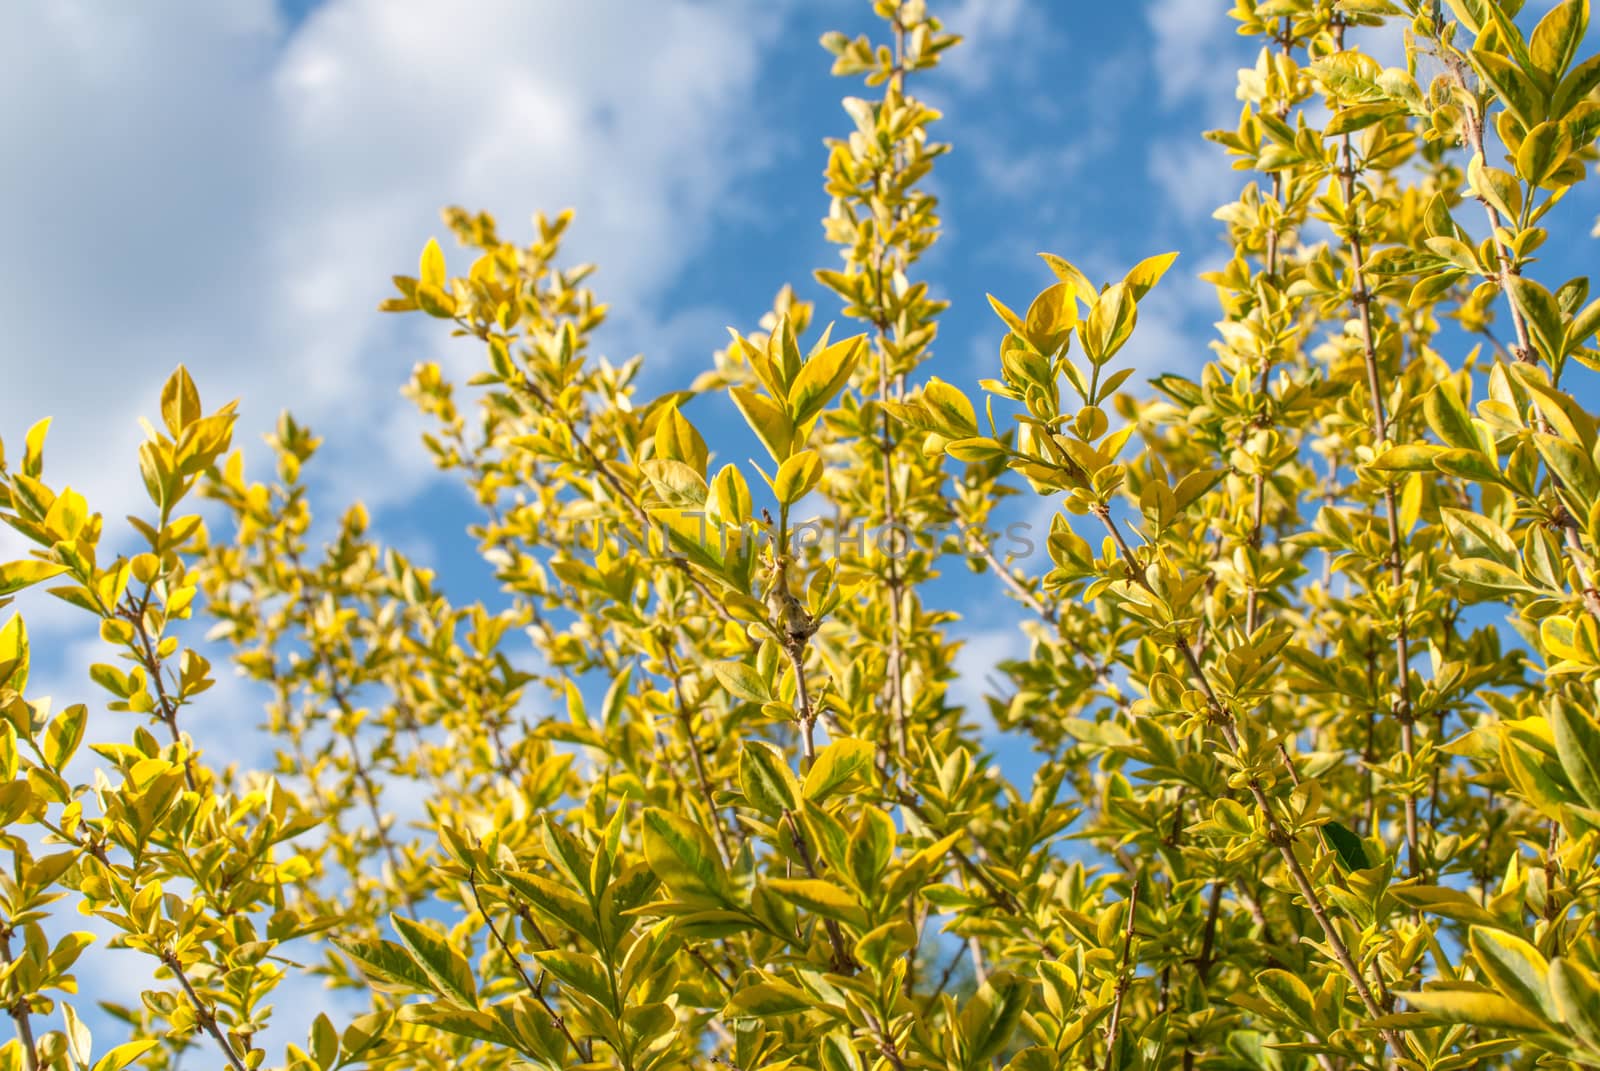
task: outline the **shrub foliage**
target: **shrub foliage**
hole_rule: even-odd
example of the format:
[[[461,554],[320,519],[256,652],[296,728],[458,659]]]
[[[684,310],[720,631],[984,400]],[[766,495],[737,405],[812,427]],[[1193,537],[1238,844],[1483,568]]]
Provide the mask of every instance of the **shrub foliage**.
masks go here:
[[[1213,274],[1221,317],[1204,370],[1137,383],[1120,357],[1173,254],[1151,256],[1106,286],[1047,254],[1037,297],[992,299],[999,350],[982,380],[956,385],[922,374],[945,307],[917,271],[941,224],[928,186],[938,114],[913,94],[955,40],[918,0],[877,0],[883,39],[824,37],[838,75],[866,80],[827,156],[825,229],[843,264],[815,275],[853,327],[817,330],[813,307],[788,290],[687,389],[644,397],[636,373],[591,353],[606,310],[559,252],[569,216],[538,217],[532,242],[504,239],[488,215],[446,212],[471,264],[454,276],[435,242],[384,307],[441,319],[484,360],[465,385],[420,364],[406,392],[431,422],[425,445],[481,507],[470,533],[506,596],[499,609],[451,603],[428,571],[373,537],[361,506],[315,523],[302,473],[320,440],[286,415],[269,441],[276,473],[255,483],[231,444],[235,407],[208,410],[183,368],[170,377],[137,462],[151,506],[114,538],[81,494],[45,479],[43,421],[0,468],[0,516],[38,549],[0,567],[0,604],[49,592],[96,620],[107,654],[87,673],[111,720],[30,693],[29,633],[19,615],[0,628],[0,811],[10,863],[0,883],[0,995],[16,1030],[0,1054],[5,1071],[284,1065],[293,1071],[684,1066],[832,1071],[1600,1066],[1600,587],[1600,423],[1572,391],[1600,362],[1588,280],[1534,277],[1557,210],[1595,158],[1600,56],[1581,57],[1588,0],[1520,12],[1517,0],[1239,0],[1230,15],[1261,52],[1241,77],[1238,125],[1214,132],[1246,184],[1218,213],[1233,253]],[[958,617],[928,583],[965,565],[1023,607],[1028,644],[982,712],[952,700]],[[267,700],[273,769],[220,768],[191,743],[193,718],[244,719],[211,697],[218,645]],[[1001,502],[1018,495],[1047,499],[1049,572],[1027,576],[993,538]],[[144,984],[139,1002],[87,1015],[73,966],[97,934]],[[274,1000],[305,999],[307,982],[350,991],[285,1050],[263,1047]],[[1021,781],[984,750],[986,720],[1035,745],[1040,769]],[[756,462],[713,463],[701,425],[742,415]],[[1383,68],[1363,47],[1404,37],[1406,68]],[[126,1025],[115,1045],[91,1036],[83,1018]]]

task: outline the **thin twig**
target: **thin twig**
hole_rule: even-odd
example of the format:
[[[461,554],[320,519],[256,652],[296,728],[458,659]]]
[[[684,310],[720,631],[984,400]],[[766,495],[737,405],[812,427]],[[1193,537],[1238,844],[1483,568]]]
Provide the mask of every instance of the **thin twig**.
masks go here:
[[[669,644],[665,650],[665,659],[675,697],[678,721],[690,753],[699,790],[706,808],[713,832],[725,864],[731,865],[734,855],[723,827],[708,776],[704,756],[694,729],[693,718],[682,684],[680,668]]]
[[[1379,1019],[1384,1013],[1294,851],[1294,837],[1282,826],[1258,777],[1250,776],[1247,786],[1267,826],[1268,839],[1277,849],[1299,893],[1321,928],[1331,954],[1350,980],[1370,1018]],[[1186,662],[1195,683],[1204,696],[1229,750],[1237,758],[1244,753],[1232,714],[1220,699],[1188,641],[1179,635],[1175,644]],[[1138,567],[1137,559],[1107,507],[1101,506],[1094,510],[1111,536],[1127,569],[1130,581],[1144,587],[1149,594],[1160,597]],[[1403,1039],[1393,1028],[1381,1027],[1378,1032],[1398,1057],[1404,1054]]]
[[[1373,445],[1380,450],[1390,437],[1371,313],[1372,294],[1364,276],[1365,248],[1359,225],[1350,226],[1348,243],[1354,291],[1352,297],[1360,324],[1363,358],[1372,412]],[[1415,755],[1413,704],[1409,675],[1409,630],[1403,604],[1397,617],[1395,641],[1397,701],[1393,714],[1400,728],[1402,750],[1409,766]],[[1406,546],[1399,522],[1399,509],[1394,484],[1385,479],[1383,491],[1389,548],[1388,556],[1391,581],[1398,595],[1406,591],[1405,560]],[[1404,803],[1408,869],[1413,878],[1421,874],[1416,792],[1407,790]],[[1357,171],[1351,136],[1347,132],[1342,139],[1342,166],[1339,173],[1346,210],[1355,204]],[[1339,19],[1334,26],[1335,42],[1342,48],[1344,23]]]
[[[38,1071],[39,1067],[36,1043],[32,1027],[29,1002],[27,996],[19,994],[8,1010],[15,1024],[19,1044],[22,1050],[26,1071]],[[9,925],[0,930],[0,962],[9,967],[13,961],[11,952],[10,937],[14,931]]]
[[[1136,912],[1140,889],[1140,882],[1135,880],[1126,903],[1127,916],[1111,1014],[1106,1034],[1108,1069],[1114,1065],[1124,997],[1132,981],[1129,970],[1135,927]]]
[[[551,1022],[584,1061],[592,1060],[592,1048],[579,1042],[571,1032],[564,1018],[550,1002],[544,992],[542,981],[537,982],[528,975],[519,958],[512,950],[483,903],[475,872],[469,872],[468,885],[477,911],[483,919],[493,938],[530,994],[549,1016]]]
[[[823,921],[832,948],[832,966],[835,971],[842,974],[853,974],[857,966],[845,943],[843,933],[835,920],[826,917]],[[796,851],[809,877],[816,879],[819,875],[806,840],[800,830],[792,812],[785,810],[781,818],[787,828]]]
[[[197,1021],[213,1038],[219,1046],[233,1071],[248,1071],[245,1063],[235,1051],[231,1042],[222,1031],[212,1010],[203,1001],[192,985],[175,954],[168,952],[161,956],[163,963],[171,970],[183,989],[194,1011]]]

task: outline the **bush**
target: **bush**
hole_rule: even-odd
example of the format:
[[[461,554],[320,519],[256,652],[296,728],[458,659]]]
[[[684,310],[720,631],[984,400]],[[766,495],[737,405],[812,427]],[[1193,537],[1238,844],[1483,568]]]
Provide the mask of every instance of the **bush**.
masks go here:
[[[503,239],[490,217],[452,208],[445,219],[473,260],[458,277],[435,242],[384,308],[438,317],[486,354],[469,394],[422,364],[407,393],[433,423],[425,444],[483,508],[471,531],[506,596],[501,609],[452,604],[427,571],[374,538],[358,505],[317,538],[302,472],[319,440],[286,415],[271,440],[276,478],[252,483],[231,443],[234,406],[208,412],[183,368],[169,379],[139,465],[153,510],[129,521],[143,551],[114,558],[101,515],[43,477],[44,422],[0,469],[0,515],[39,549],[0,568],[0,605],[37,584],[92,616],[112,657],[89,673],[133,732],[84,747],[89,708],[29,700],[29,640],[20,616],[0,629],[0,805],[13,864],[0,889],[3,998],[16,1027],[3,1068],[175,1069],[183,1052],[239,1070],[261,1066],[274,989],[300,976],[353,991],[370,1010],[343,1023],[324,1012],[282,1059],[294,1071],[443,1067],[979,1069],[1600,1066],[1599,426],[1572,386],[1600,363],[1587,279],[1534,281],[1546,217],[1585,176],[1600,125],[1600,55],[1580,61],[1587,0],[1519,17],[1514,0],[1241,0],[1230,15],[1262,45],[1237,128],[1211,133],[1252,180],[1220,213],[1234,252],[1213,282],[1222,308],[1214,358],[1196,380],[1164,374],[1144,394],[1118,359],[1173,254],[1150,257],[1107,286],[1047,254],[1054,280],[1020,313],[991,298],[1005,331],[982,394],[920,374],[944,308],[915,270],[937,233],[935,112],[910,94],[955,41],[917,0],[878,0],[885,41],[826,36],[837,75],[864,76],[875,97],[844,102],[855,128],[829,146],[825,229],[845,264],[816,275],[860,333],[814,331],[814,308],[788,291],[688,389],[644,398],[635,373],[590,354],[605,310],[558,255],[569,217],[539,218],[531,245]],[[937,573],[964,562],[1026,608],[1029,646],[983,714],[1036,745],[1041,767],[1021,784],[984,751],[984,718],[952,701],[956,615],[924,597]],[[200,612],[264,695],[277,768],[248,772],[211,766],[184,731],[217,675],[186,622]],[[155,972],[137,1007],[105,1006],[130,1039],[111,1048],[90,1042],[72,968],[93,935],[65,932],[71,909],[95,916]],[[1021,576],[993,536],[999,503],[1021,492],[1055,501],[1047,576]],[[707,421],[742,415],[761,463],[712,465]],[[1408,69],[1386,69],[1344,41],[1348,28],[1406,37]],[[425,821],[398,825],[384,793],[424,794]]]

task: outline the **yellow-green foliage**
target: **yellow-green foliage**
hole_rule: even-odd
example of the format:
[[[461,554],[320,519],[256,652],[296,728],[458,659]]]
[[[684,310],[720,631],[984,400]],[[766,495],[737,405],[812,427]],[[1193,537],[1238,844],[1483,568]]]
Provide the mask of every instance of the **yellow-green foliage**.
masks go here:
[[[146,550],[112,559],[92,505],[45,480],[43,422],[0,467],[0,515],[38,550],[0,568],[0,604],[37,585],[97,618],[107,654],[90,674],[127,729],[86,745],[83,702],[54,713],[30,698],[28,634],[19,616],[0,629],[0,804],[11,862],[0,884],[0,986],[17,1034],[0,1052],[4,1071],[201,1065],[302,1070],[538,1067],[879,1069],[1600,1067],[1599,424],[1567,388],[1600,364],[1587,280],[1536,280],[1535,254],[1595,155],[1600,57],[1580,58],[1588,0],[1520,14],[1514,0],[1239,0],[1231,15],[1261,46],[1236,129],[1213,132],[1249,183],[1221,212],[1234,254],[1212,281],[1222,308],[1214,359],[1194,381],[1168,374],[1148,393],[1118,360],[1173,256],[1154,255],[1105,287],[1051,255],[1052,282],[1018,313],[996,298],[998,355],[980,387],[920,375],[943,309],[916,271],[940,224],[928,184],[937,114],[911,94],[954,40],[917,0],[879,0],[886,40],[824,38],[840,75],[864,76],[873,97],[845,101],[854,128],[829,146],[826,229],[844,264],[818,274],[856,330],[815,331],[813,309],[785,290],[757,334],[739,333],[689,389],[649,398],[589,344],[607,312],[557,254],[569,217],[539,218],[532,244],[503,239],[487,215],[446,213],[471,262],[456,276],[434,242],[385,308],[438,317],[485,357],[467,392],[422,364],[407,393],[433,423],[426,445],[483,508],[472,533],[508,598],[502,612],[451,604],[426,571],[376,542],[356,505],[314,546],[303,472],[319,441],[286,415],[271,440],[276,479],[254,484],[231,446],[233,406],[209,412],[182,368],[169,380],[139,462],[152,507],[130,522]],[[1014,784],[982,749],[977,716],[951,701],[956,615],[925,596],[929,579],[964,562],[1026,607],[1031,648],[988,713],[1037,742],[1044,762],[1032,784]],[[185,735],[217,672],[174,626],[199,615],[268,694],[275,770],[216,769]],[[95,915],[156,972],[119,1045],[90,1037],[73,1009],[96,993],[72,968],[90,936],[64,933],[77,912]],[[1058,502],[1045,577],[1022,576],[979,536],[999,500],[1029,490]],[[371,1001],[353,1022],[320,1014],[303,1044],[261,1048],[275,986],[306,972]],[[748,421],[759,462],[714,465],[688,410],[720,394]],[[1387,69],[1344,44],[1348,27],[1405,37],[1408,69]],[[890,532],[889,539],[789,540],[802,499],[844,531]],[[398,784],[427,796],[426,820],[397,826],[383,794]],[[1517,635],[1462,624],[1467,606],[1488,603]],[[530,639],[540,668],[515,668]]]

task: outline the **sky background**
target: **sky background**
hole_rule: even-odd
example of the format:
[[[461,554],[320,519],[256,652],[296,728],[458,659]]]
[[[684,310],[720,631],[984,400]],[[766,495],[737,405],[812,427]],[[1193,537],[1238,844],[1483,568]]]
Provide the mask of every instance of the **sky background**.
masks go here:
[[[207,406],[242,397],[238,442],[258,464],[267,457],[259,438],[287,406],[326,442],[308,477],[327,516],[359,497],[371,508],[380,535],[440,572],[457,600],[491,595],[464,529],[474,512],[456,481],[437,475],[417,436],[423,424],[398,392],[419,359],[472,370],[482,354],[426,318],[378,314],[395,272],[412,274],[426,238],[440,235],[456,271],[469,264],[439,223],[438,209],[451,202],[496,213],[504,235],[526,240],[534,210],[576,209],[568,255],[600,264],[591,284],[613,310],[596,350],[618,360],[645,354],[644,391],[685,387],[725,342],[729,324],[750,332],[785,282],[816,301],[819,324],[837,317],[838,301],[811,281],[811,270],[840,262],[822,234],[824,139],[851,129],[839,97],[866,93],[858,79],[834,79],[817,38],[826,31],[879,32],[865,1],[576,3],[481,0],[449,6],[394,0],[159,2],[130,7],[67,1],[18,6],[0,50],[0,191],[11,255],[0,260],[0,434],[17,454],[27,426],[52,415],[46,477],[75,487],[112,520],[148,506],[136,476],[137,418],[156,414],[160,384],[179,361],[191,368]],[[935,7],[967,41],[912,88],[946,114],[934,134],[955,144],[930,183],[942,200],[944,236],[917,269],[952,304],[927,371],[969,388],[996,369],[1001,327],[983,293],[1022,307],[1053,278],[1034,254],[1055,251],[1108,280],[1152,253],[1182,250],[1178,268],[1141,306],[1141,328],[1124,357],[1149,374],[1200,367],[1216,310],[1210,287],[1193,278],[1225,254],[1210,212],[1238,187],[1223,153],[1200,138],[1204,128],[1236,122],[1235,69],[1254,58],[1219,4],[1172,0],[1116,5],[966,0]],[[986,669],[1022,648],[1010,602],[968,600],[965,699],[975,700]],[[25,610],[45,665],[83,666],[96,646],[70,606],[36,597]],[[239,748],[238,724],[200,725],[201,741]],[[685,410],[706,428],[709,399]],[[20,554],[19,540],[2,532],[0,550]]]
[[[827,30],[879,32],[866,0],[586,0],[220,0],[123,4],[55,0],[10,5],[0,48],[0,199],[7,253],[0,261],[0,433],[15,458],[25,429],[45,414],[55,417],[45,461],[48,481],[77,487],[116,531],[121,515],[148,507],[136,474],[137,417],[156,415],[160,384],[179,361],[189,365],[208,407],[242,397],[238,442],[261,469],[260,437],[287,406],[326,442],[310,478],[325,516],[359,497],[371,508],[378,535],[438,570],[458,603],[492,595],[464,528],[476,515],[455,479],[438,477],[418,438],[422,422],[398,393],[418,360],[437,360],[460,373],[483,359],[476,345],[452,341],[437,320],[378,314],[394,273],[413,274],[424,241],[439,235],[455,271],[467,266],[437,217],[446,203],[494,212],[505,236],[526,241],[534,210],[576,209],[568,255],[600,264],[591,284],[613,311],[596,348],[616,361],[644,353],[646,393],[686,386],[726,341],[726,326],[750,332],[785,282],[817,302],[818,323],[837,318],[838,301],[811,282],[812,269],[839,264],[822,233],[824,139],[851,129],[838,98],[866,93],[857,79],[833,79],[817,38]],[[954,0],[933,6],[967,42],[911,88],[946,114],[934,134],[955,145],[930,182],[942,201],[944,237],[915,271],[951,302],[928,373],[968,389],[997,370],[1001,327],[983,300],[987,290],[1020,309],[1052,278],[1035,253],[1060,253],[1102,281],[1154,253],[1182,251],[1173,273],[1141,304],[1139,332],[1122,356],[1146,378],[1171,370],[1193,375],[1207,359],[1216,299],[1196,275],[1224,261],[1221,227],[1210,216],[1245,180],[1201,132],[1236,123],[1235,73],[1256,51],[1234,35],[1224,0],[1133,0],[1118,5],[1046,0]],[[964,613],[959,700],[975,704],[995,662],[1024,652],[1016,609],[991,578],[970,578],[958,565],[938,591]],[[81,670],[104,657],[79,612],[40,593],[21,603],[34,637],[38,691],[67,702],[103,702]],[[267,754],[252,698],[227,678],[186,724],[215,760],[259,764]],[[1595,248],[1587,233],[1600,201],[1586,188],[1557,211],[1547,282],[1585,270]],[[4,532],[0,556],[20,556],[19,541]],[[302,1025],[316,1011],[310,1000],[288,1020]],[[1041,543],[1026,572],[1047,569]]]

